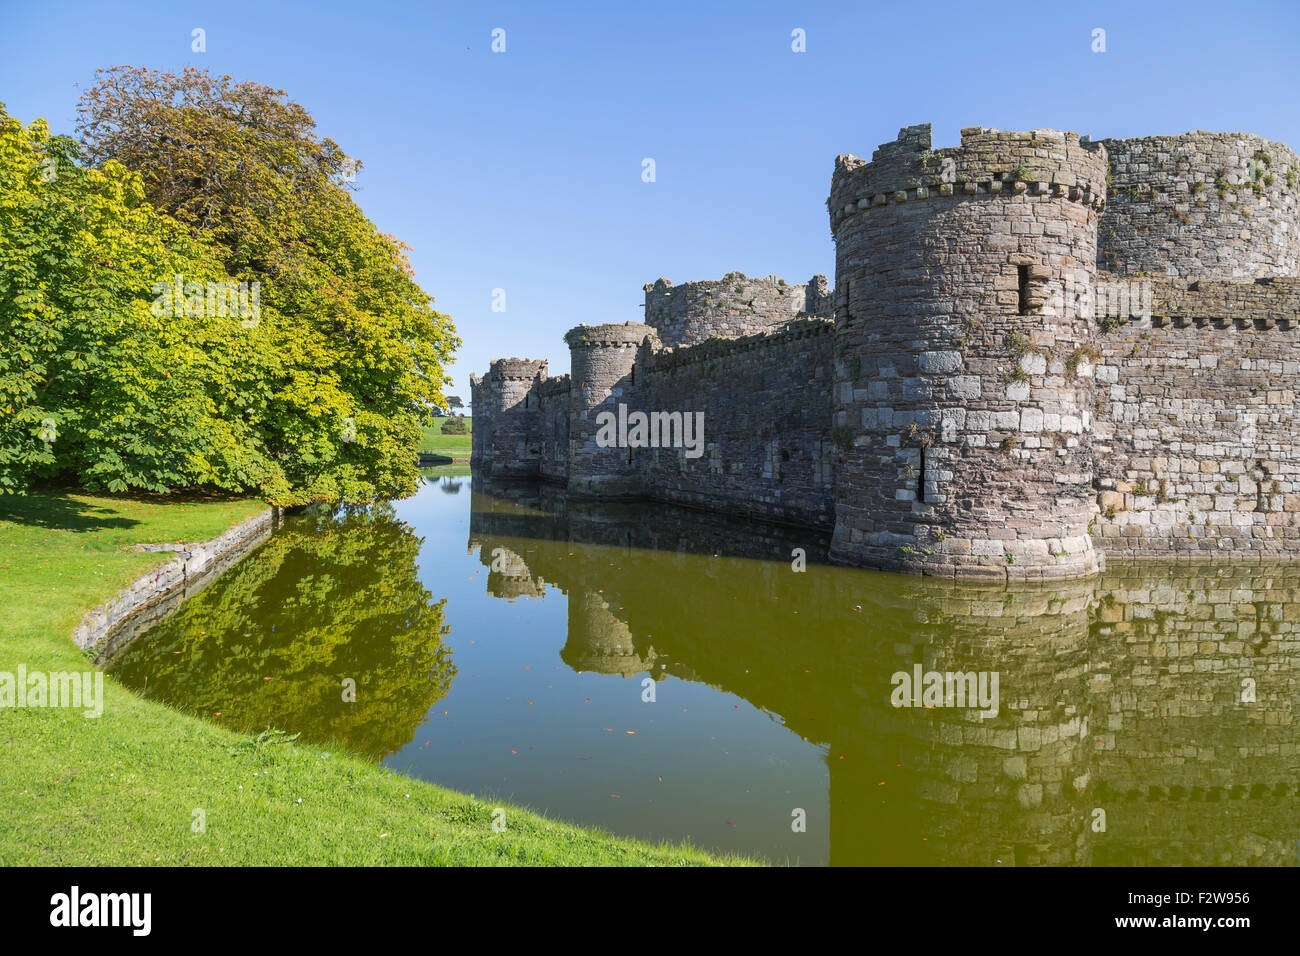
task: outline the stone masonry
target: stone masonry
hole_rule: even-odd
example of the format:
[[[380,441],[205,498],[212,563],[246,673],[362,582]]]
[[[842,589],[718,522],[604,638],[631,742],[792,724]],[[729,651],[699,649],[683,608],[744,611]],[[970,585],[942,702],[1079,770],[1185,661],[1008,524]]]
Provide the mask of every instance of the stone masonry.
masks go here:
[[[721,279],[692,281],[676,287],[665,277],[645,286],[645,321],[655,327],[662,342],[670,346],[694,345],[712,338],[730,339],[763,332],[775,331],[799,315],[832,317],[833,303],[826,277],[817,275],[806,285],[790,285],[775,275],[753,280],[738,272],[731,272]]]
[[[655,500],[760,517],[832,533],[830,555],[844,563],[967,579],[1057,579],[1093,575],[1106,557],[1251,558],[1300,555],[1300,444],[1293,439],[1300,371],[1300,160],[1288,147],[1241,132],[1095,141],[1072,132],[963,129],[960,146],[934,149],[928,124],[905,128],[867,161],[848,154],[836,158],[828,207],[837,254],[834,289],[819,275],[803,286],[737,274],[675,286],[665,278],[645,286],[645,321],[577,328],[568,333],[573,372],[549,379],[544,361],[501,359],[471,384],[476,419],[471,464],[484,477],[546,478],[577,496]],[[605,445],[597,432],[600,414],[623,412],[704,414],[704,438],[698,455],[672,443]]]

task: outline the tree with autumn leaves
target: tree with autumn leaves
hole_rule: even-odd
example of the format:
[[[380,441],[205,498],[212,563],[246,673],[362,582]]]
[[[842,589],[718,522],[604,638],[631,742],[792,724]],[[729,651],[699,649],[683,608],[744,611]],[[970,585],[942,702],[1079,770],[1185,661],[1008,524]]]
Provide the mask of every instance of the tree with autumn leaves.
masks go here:
[[[444,403],[445,368],[459,342],[452,325],[415,281],[404,243],[378,231],[352,199],[349,185],[360,166],[329,139],[317,137],[311,116],[282,91],[188,68],[180,76],[133,67],[102,71],[79,105],[78,140],[52,135],[40,119],[26,127],[0,110],[0,492],[20,491],[42,479],[75,477],[89,489],[164,491],[202,487],[255,492],[273,502],[364,501],[410,494],[418,480],[415,452],[430,406]],[[213,308],[211,289],[240,283],[257,291],[255,316]]]

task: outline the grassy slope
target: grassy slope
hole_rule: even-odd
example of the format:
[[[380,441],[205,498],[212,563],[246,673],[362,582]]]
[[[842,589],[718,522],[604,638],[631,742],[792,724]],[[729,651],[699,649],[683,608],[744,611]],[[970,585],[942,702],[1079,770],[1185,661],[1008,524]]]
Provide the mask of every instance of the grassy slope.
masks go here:
[[[434,419],[434,425],[424,429],[418,451],[445,455],[455,458],[468,458],[471,450],[471,435],[443,435],[441,429],[447,418]],[[465,422],[472,428],[472,419],[466,417]]]
[[[693,848],[658,847],[581,829],[507,806],[505,833],[491,832],[492,805],[384,770],[366,761],[315,747],[286,744],[257,747],[252,739],[143,699],[106,678],[104,716],[87,720],[79,709],[0,709],[0,865],[231,864],[262,865],[357,864],[705,864],[721,861]],[[0,500],[0,670],[82,671],[90,665],[68,636],[86,609],[112,597],[119,588],[169,556],[125,551],[132,543],[208,539],[259,510],[258,502],[159,503],[81,495],[46,494]],[[206,813],[206,833],[192,833],[193,810]]]

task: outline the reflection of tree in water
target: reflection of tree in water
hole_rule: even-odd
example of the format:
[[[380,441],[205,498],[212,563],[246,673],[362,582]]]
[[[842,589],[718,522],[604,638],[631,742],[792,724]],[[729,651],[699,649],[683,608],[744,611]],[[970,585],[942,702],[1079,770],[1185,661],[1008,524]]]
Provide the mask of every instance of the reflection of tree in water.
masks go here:
[[[428,709],[448,692],[456,670],[443,639],[450,630],[444,622],[444,599],[435,603],[418,578],[416,560],[421,540],[385,506],[301,515],[159,627],[121,652],[111,671],[127,685],[237,729],[280,728],[377,758],[409,741]],[[356,702],[343,701],[344,680],[355,680]]]
[[[451,476],[444,476],[441,481],[440,488],[445,494],[458,494],[461,490],[462,486],[462,482],[459,478]]]

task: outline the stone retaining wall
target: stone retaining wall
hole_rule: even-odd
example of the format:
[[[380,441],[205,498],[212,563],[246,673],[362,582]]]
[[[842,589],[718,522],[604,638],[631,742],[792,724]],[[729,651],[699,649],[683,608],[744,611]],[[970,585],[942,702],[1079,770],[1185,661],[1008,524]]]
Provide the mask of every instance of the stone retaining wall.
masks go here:
[[[97,663],[105,662],[137,636],[172,614],[184,601],[198,593],[226,570],[268,539],[279,521],[280,509],[268,508],[211,540],[177,545],[141,545],[138,550],[176,552],[176,557],[140,577],[110,601],[88,612],[73,633],[73,640],[81,648],[95,650]]]

